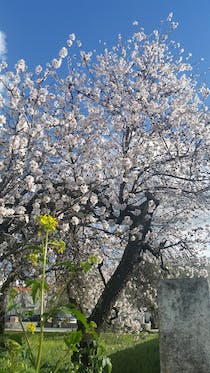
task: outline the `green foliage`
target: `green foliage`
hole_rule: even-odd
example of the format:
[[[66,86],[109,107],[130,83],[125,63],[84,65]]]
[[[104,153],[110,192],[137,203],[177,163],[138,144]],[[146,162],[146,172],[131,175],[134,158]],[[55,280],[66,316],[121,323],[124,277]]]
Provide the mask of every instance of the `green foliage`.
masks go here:
[[[5,347],[6,351],[0,353],[0,373],[29,373],[34,372],[34,369],[30,368],[29,352],[27,348],[28,347],[23,344],[23,342],[21,338],[13,338],[15,339],[10,338],[6,338],[5,341]]]
[[[14,302],[13,299],[10,299],[7,303],[6,312],[8,312],[14,309],[16,309],[17,305],[18,304]]]
[[[74,273],[78,270],[78,266],[75,264],[67,260],[63,261],[62,261],[54,265],[56,266],[56,265],[60,267],[63,266],[69,269],[69,272]]]
[[[81,262],[81,267],[84,272],[88,272],[92,267],[93,265],[97,264],[97,258],[94,256],[90,256],[88,259]]]
[[[58,252],[59,253],[63,253],[65,249],[66,245],[64,241],[62,240],[51,240],[50,239],[49,244],[52,248],[55,248]]]
[[[8,312],[16,308],[18,305],[15,301],[16,296],[18,295],[18,291],[14,288],[11,288],[9,292],[8,293],[8,300],[6,308],[6,312]]]
[[[34,279],[32,281],[32,279],[28,281],[27,281],[26,285],[27,287],[31,287],[31,296],[34,304],[38,303],[37,302],[40,298],[40,296],[42,288],[42,284],[40,280]],[[49,290],[49,287],[47,283],[45,281],[44,284],[44,288],[46,291]]]
[[[50,310],[45,310],[45,293],[50,289],[46,281],[46,272],[48,249],[56,249],[58,253],[62,253],[65,249],[65,244],[62,240],[49,239],[49,234],[54,234],[58,223],[56,219],[47,215],[38,217],[38,221],[42,243],[41,245],[31,245],[26,247],[31,251],[28,258],[33,266],[41,265],[42,271],[41,277],[29,280],[25,285],[30,288],[30,294],[34,304],[40,303],[40,329],[36,357],[29,337],[30,333],[34,334],[36,330],[36,325],[30,322],[25,329],[22,320],[24,313],[18,304],[15,299],[18,294],[17,289],[10,289],[7,311],[14,309],[19,318],[20,323],[24,334],[25,342],[23,343],[14,338],[10,338],[5,341],[5,349],[0,356],[0,373],[29,373],[34,372],[65,373],[110,373],[112,368],[110,360],[105,354],[105,350],[101,343],[95,330],[97,326],[94,322],[88,322],[86,317],[75,305],[71,303],[64,306],[57,306],[58,299],[56,297],[56,303],[50,307]],[[67,334],[64,339],[65,348],[62,354],[56,362],[51,363],[51,359],[42,365],[42,355],[44,340],[44,324],[47,319],[58,312],[62,312],[68,315],[74,315],[82,329]],[[88,272],[97,262],[96,256],[91,256],[86,260],[81,262],[79,266],[74,265],[68,261],[62,262],[62,265],[68,267],[72,275],[78,271]]]
[[[59,307],[58,310],[61,311],[67,315],[74,315],[78,322],[79,320],[86,330],[88,330],[89,327],[86,316],[73,304],[71,303],[64,306]]]
[[[64,341],[68,348],[73,348],[71,347],[75,348],[75,346],[79,344],[81,342],[82,338],[82,332],[80,331],[74,331],[70,333],[64,338]]]
[[[99,338],[88,338],[90,339],[84,341],[81,345],[82,346],[75,355],[77,359],[78,365],[78,373],[111,373],[112,369],[112,366],[110,358],[105,355],[105,349]]]

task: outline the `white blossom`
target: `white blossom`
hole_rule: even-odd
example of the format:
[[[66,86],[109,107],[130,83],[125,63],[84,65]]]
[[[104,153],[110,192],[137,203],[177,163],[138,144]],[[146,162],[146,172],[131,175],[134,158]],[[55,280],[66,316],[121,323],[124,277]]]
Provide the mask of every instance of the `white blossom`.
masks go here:
[[[70,227],[69,228],[69,223],[66,223],[62,224],[61,228],[63,232],[68,232]]]
[[[79,212],[80,210],[80,205],[79,204],[75,204],[74,206],[73,204],[72,210],[76,212]]]
[[[0,115],[0,127],[1,127],[6,124],[6,117],[4,115]]]
[[[29,191],[33,192],[37,189],[36,188],[34,181],[34,177],[31,175],[27,175],[25,179],[26,187]]]
[[[36,66],[36,67],[35,71],[38,76],[42,71],[43,70],[41,65],[40,65]]]
[[[60,68],[62,61],[61,57],[60,59],[55,59],[55,57],[52,61],[52,66],[56,69]]]
[[[87,193],[89,188],[88,187],[88,186],[84,184],[85,185],[81,185],[80,188],[81,192],[84,194],[86,194]]]
[[[133,26],[138,26],[138,21],[133,21]]]
[[[18,71],[22,71],[23,73],[26,69],[26,65],[24,60],[22,59],[20,60],[19,60],[15,66],[17,70]]]
[[[43,198],[43,200],[45,203],[49,203],[51,200],[50,196],[49,195],[45,195]]]
[[[75,41],[76,37],[74,33],[72,33],[69,35],[69,39],[73,41]]]
[[[70,47],[72,46],[73,42],[71,39],[68,39],[66,42],[67,46]]]
[[[80,220],[75,216],[74,215],[71,219],[71,221],[72,225],[77,226],[79,224]]]
[[[63,47],[60,51],[59,53],[59,57],[64,58],[68,55],[68,51],[67,48]]]
[[[173,17],[173,12],[170,12],[167,18],[167,19],[170,23]]]
[[[90,198],[90,202],[94,205],[96,205],[98,202],[98,198],[96,194],[92,194]]]
[[[15,212],[19,215],[24,215],[26,211],[26,208],[23,206],[19,206],[17,207]]]

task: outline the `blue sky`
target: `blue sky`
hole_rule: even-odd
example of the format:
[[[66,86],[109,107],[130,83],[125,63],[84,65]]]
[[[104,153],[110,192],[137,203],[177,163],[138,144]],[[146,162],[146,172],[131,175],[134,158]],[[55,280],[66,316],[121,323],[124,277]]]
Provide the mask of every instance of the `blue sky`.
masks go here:
[[[57,1],[51,0],[2,0],[0,11],[0,30],[6,34],[7,56],[8,63],[12,67],[18,59],[24,58],[28,66],[32,68],[37,65],[46,63],[56,56],[61,47],[64,46],[69,33],[74,32],[83,43],[84,49],[89,50],[99,47],[98,40],[106,41],[108,45],[113,45],[116,40],[118,33],[122,33],[125,38],[129,37],[133,31],[132,22],[137,19],[147,33],[160,26],[160,21],[166,18],[170,11],[174,12],[174,19],[179,22],[179,28],[174,34],[174,39],[181,42],[186,51],[193,54],[192,62],[197,63],[202,56],[206,59],[203,65],[206,70],[210,64],[210,0],[204,0],[110,0],[103,1],[89,0],[61,0]]]

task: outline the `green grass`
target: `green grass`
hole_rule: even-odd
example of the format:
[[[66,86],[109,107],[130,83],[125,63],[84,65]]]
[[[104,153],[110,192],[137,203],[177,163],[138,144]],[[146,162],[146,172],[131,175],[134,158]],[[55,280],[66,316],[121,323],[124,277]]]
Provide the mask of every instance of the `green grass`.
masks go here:
[[[150,339],[152,340],[145,341],[134,346],[130,348],[126,348],[125,350],[118,351],[110,355],[111,360],[113,365],[113,373],[138,373],[136,372],[143,373],[160,373],[159,363],[159,359],[158,342],[154,339]]]
[[[106,348],[107,353],[110,357],[113,365],[113,373],[160,373],[159,362],[159,354],[158,333],[140,333],[139,335],[127,334],[122,334],[106,333],[102,334],[101,338]],[[42,363],[46,363],[48,362],[55,363],[62,354],[64,356],[65,346],[63,339],[64,334],[60,333],[48,332],[50,333],[45,333],[44,337],[43,356]],[[31,339],[33,347],[36,350],[38,343],[38,335],[33,335]],[[11,338],[11,335],[15,336],[20,339],[21,333],[10,332],[6,334]]]
[[[102,337],[105,342],[105,344],[113,365],[113,373],[160,373],[159,360],[159,351],[158,334],[150,334],[142,333],[139,335],[134,335],[124,334],[122,335],[106,334]]]
[[[42,364],[49,362],[53,364],[57,362],[60,357],[65,355],[66,346],[63,340],[65,334],[58,332],[60,333],[52,332],[45,332],[44,336],[43,351],[42,360]],[[38,333],[37,333],[29,338],[32,346],[32,350],[36,352],[38,349],[39,338],[38,337]],[[22,333],[20,332],[10,332],[5,334],[9,337],[10,337],[14,338],[18,340],[21,338],[23,339],[24,338]]]

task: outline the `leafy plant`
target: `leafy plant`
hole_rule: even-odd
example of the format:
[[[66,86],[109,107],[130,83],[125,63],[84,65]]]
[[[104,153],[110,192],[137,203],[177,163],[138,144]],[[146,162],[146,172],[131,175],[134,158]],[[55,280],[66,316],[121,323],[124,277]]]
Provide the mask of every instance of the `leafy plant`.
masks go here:
[[[1,367],[0,373],[15,373],[46,372],[56,373],[60,372],[83,373],[110,373],[112,368],[110,360],[105,354],[105,350],[100,341],[98,335],[95,330],[97,326],[94,322],[88,322],[86,317],[75,305],[71,303],[64,306],[57,306],[57,302],[62,290],[55,299],[55,304],[51,305],[50,309],[45,309],[45,297],[46,293],[49,289],[46,279],[46,273],[49,249],[56,249],[59,253],[65,251],[65,242],[49,238],[54,234],[58,223],[56,219],[49,215],[44,215],[38,217],[39,231],[38,235],[41,241],[41,245],[29,245],[32,252],[29,256],[33,265],[35,266],[39,265],[41,269],[41,274],[40,278],[32,279],[26,283],[26,287],[30,287],[30,293],[34,304],[40,302],[40,326],[38,348],[37,356],[34,354],[29,337],[30,333],[34,334],[36,330],[36,325],[30,321],[25,329],[22,321],[23,313],[20,306],[16,300],[18,293],[17,289],[11,288],[9,295],[9,300],[7,306],[8,311],[14,309],[19,318],[20,323],[24,334],[24,342],[9,338],[5,342],[5,350],[2,354],[0,359]],[[64,353],[53,366],[48,362],[42,365],[42,354],[45,323],[51,316],[51,312],[62,312],[68,315],[73,315],[81,326],[80,330],[71,332],[64,338],[65,348]],[[77,269],[87,272],[97,263],[97,258],[92,256],[85,261],[82,261],[78,268],[70,266],[68,260],[66,263],[67,267],[75,273]]]

